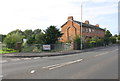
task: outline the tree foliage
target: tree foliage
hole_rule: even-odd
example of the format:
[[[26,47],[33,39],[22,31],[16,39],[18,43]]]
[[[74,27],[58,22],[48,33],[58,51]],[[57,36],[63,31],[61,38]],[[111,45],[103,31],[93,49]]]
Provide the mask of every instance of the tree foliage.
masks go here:
[[[36,42],[34,43],[39,44],[43,44],[44,43],[43,39],[44,41],[44,34],[42,33],[38,33],[40,34],[36,34],[35,38]]]
[[[105,32],[105,37],[110,38],[112,35],[110,31],[108,30],[106,31]]]
[[[7,35],[0,34],[0,42],[4,42],[3,41],[6,36]]]
[[[79,50],[81,45],[81,40],[79,36],[77,35],[76,34],[74,41],[74,48],[75,50]]]
[[[15,34],[16,33],[20,33],[18,34],[24,35],[24,32],[19,29],[15,29],[17,30],[14,30],[7,34],[8,35],[10,35],[14,33]]]
[[[27,39],[31,37],[33,33],[34,32],[30,29],[26,29],[24,32],[25,38]]]
[[[44,44],[55,44],[58,40],[58,38],[62,36],[62,33],[59,31],[60,30],[55,27],[57,26],[51,26],[47,28],[44,32],[45,32],[44,35],[44,39],[43,40]]]
[[[112,41],[110,41],[110,37],[112,37],[112,35],[110,31],[108,29],[106,32],[105,30],[105,34],[104,41],[105,45],[110,45],[108,44]]]
[[[17,42],[22,42],[23,37],[24,36],[17,32],[15,33],[8,34],[4,40],[4,42],[8,48],[11,48],[16,49],[16,46]]]
[[[112,44],[115,44],[116,42],[116,37],[111,37],[110,40]]]

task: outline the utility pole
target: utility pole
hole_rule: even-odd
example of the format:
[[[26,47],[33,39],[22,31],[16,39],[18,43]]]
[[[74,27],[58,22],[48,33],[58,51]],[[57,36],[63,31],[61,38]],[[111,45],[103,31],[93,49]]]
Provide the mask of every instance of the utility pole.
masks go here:
[[[82,45],[83,47],[82,42],[83,42],[82,39],[82,2],[81,5],[81,51],[82,49]]]

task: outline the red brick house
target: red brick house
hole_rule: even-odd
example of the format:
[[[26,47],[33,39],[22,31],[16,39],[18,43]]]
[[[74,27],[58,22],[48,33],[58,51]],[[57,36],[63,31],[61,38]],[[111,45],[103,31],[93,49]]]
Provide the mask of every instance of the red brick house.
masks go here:
[[[75,37],[76,35],[81,36],[81,22],[77,21],[76,22],[73,18],[73,16],[69,16],[68,19],[68,21],[64,24],[61,26],[61,31],[63,34],[60,40],[61,42],[65,42],[69,40],[71,40],[72,41]],[[84,40],[87,38],[97,37],[98,38],[103,38],[105,34],[105,30],[99,27],[99,24],[93,25],[89,24],[89,21],[87,20],[83,23],[82,21],[82,36]]]

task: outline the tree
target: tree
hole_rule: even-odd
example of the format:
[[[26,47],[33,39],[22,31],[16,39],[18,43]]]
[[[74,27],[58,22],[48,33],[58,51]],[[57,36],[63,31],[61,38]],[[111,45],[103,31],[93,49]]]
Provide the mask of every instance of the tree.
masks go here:
[[[28,29],[24,31],[25,38],[27,39],[32,36],[33,32],[31,29]]]
[[[42,32],[41,29],[36,29],[33,31],[33,35],[34,33],[36,35],[41,33]]]
[[[0,42],[4,42],[3,41],[6,36],[7,35],[0,34]]]
[[[27,43],[30,44],[38,44],[42,43],[43,38],[43,34],[41,30],[42,29],[36,29],[33,31],[30,29],[28,29],[24,31],[25,37],[27,39]],[[42,37],[42,38],[41,39],[41,37]]]
[[[17,30],[14,30],[7,34],[10,35],[14,33],[18,33],[22,35],[24,35],[24,31],[23,33],[20,29],[15,29]]]
[[[4,40],[4,42],[8,48],[11,48],[16,49],[16,46],[17,42],[22,42],[23,37],[24,36],[17,32],[15,33],[8,34]]]
[[[44,34],[42,33],[38,34],[36,34],[35,38],[36,42],[34,43],[39,44],[43,44],[44,43],[43,39],[44,41]]]
[[[110,38],[112,35],[108,29],[106,32],[105,30],[105,34],[104,41],[105,45],[109,45],[110,41]]]
[[[51,26],[47,28],[44,32],[45,32],[43,42],[44,40],[44,44],[55,44],[58,40],[58,38],[62,36],[62,33],[59,31],[60,30],[55,27],[57,26]]]
[[[118,37],[117,33],[116,35],[115,33],[114,37]]]
[[[105,33],[105,37],[106,37],[110,38],[112,35],[110,31],[108,29]]]
[[[120,42],[120,36],[119,34],[118,39]]]
[[[27,29],[24,31],[25,39],[27,39],[27,44],[33,44],[34,40],[35,42],[35,36],[34,38],[33,31],[31,29]]]
[[[116,42],[116,37],[111,37],[110,40],[112,44],[115,44]]]

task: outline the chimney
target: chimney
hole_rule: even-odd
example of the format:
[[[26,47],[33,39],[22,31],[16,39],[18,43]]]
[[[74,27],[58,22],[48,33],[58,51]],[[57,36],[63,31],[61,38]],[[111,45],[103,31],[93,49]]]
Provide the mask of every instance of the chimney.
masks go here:
[[[69,20],[73,20],[73,16],[69,16],[68,19]]]
[[[87,20],[85,20],[85,24],[89,24],[89,21]]]
[[[99,24],[94,25],[97,27],[99,27]]]

